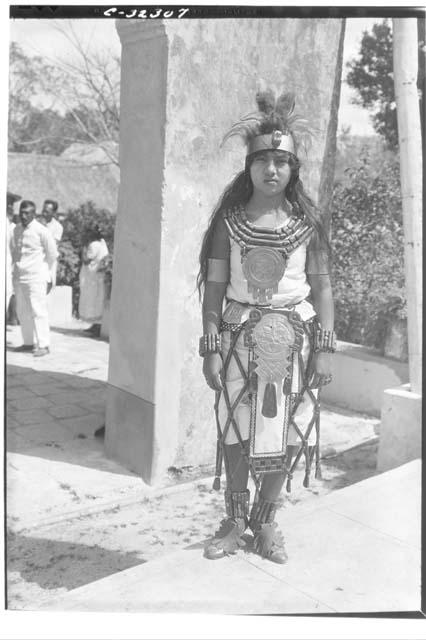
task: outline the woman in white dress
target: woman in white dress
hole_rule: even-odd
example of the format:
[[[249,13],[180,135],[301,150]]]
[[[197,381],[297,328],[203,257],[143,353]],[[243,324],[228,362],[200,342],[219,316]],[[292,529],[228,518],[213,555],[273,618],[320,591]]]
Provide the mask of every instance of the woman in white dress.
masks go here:
[[[79,315],[81,319],[93,323],[86,331],[96,336],[100,335],[101,324],[105,300],[105,285],[104,274],[100,267],[102,261],[108,254],[108,247],[97,224],[87,230],[82,255],[82,264],[79,277],[80,284]]]

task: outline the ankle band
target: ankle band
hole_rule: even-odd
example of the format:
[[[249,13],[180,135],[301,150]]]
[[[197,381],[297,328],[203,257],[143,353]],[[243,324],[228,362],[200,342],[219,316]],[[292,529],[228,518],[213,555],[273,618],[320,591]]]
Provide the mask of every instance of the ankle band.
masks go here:
[[[228,516],[238,518],[244,518],[248,516],[250,494],[249,490],[244,491],[240,492],[234,492],[226,490],[224,493],[225,501],[226,512]]]
[[[267,501],[259,497],[259,500],[253,505],[250,516],[250,524],[251,528],[257,528],[260,524],[271,523],[275,520],[274,519],[278,506],[278,502],[271,501]]]

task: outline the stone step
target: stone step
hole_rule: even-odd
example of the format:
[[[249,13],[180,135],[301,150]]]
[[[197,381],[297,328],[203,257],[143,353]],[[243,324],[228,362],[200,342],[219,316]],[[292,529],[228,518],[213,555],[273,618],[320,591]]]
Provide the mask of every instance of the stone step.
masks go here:
[[[288,517],[285,508],[278,516],[279,523],[285,534],[289,560],[287,565],[276,565],[249,552],[242,552],[214,562],[202,557],[203,541],[174,553],[120,572],[69,592],[42,605],[42,610],[82,611],[185,612],[244,614],[418,611],[420,607],[420,509],[421,463],[417,460],[400,467],[320,498],[314,505]]]

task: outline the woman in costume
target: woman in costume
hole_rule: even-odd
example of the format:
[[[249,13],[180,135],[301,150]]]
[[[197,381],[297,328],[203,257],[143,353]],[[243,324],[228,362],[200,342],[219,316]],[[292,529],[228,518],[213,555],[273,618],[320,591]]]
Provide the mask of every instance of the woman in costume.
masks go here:
[[[98,225],[87,228],[85,241],[82,254],[82,264],[79,276],[80,287],[79,308],[79,314],[80,318],[93,324],[85,331],[99,338],[105,301],[105,281],[104,274],[101,268],[102,261],[108,254],[108,248],[100,230]]]
[[[203,335],[200,339],[200,354],[203,358],[203,371],[207,384],[216,391],[215,409],[218,435],[217,465],[215,487],[220,488],[220,471],[223,458],[226,472],[225,507],[227,516],[205,548],[205,556],[213,560],[234,552],[245,545],[243,535],[248,527],[253,532],[255,552],[275,562],[284,564],[287,559],[283,536],[274,520],[279,496],[286,477],[289,491],[293,472],[302,455],[305,461],[304,486],[308,486],[311,465],[314,459],[319,473],[319,388],[331,381],[331,354],[335,349],[333,302],[328,268],[329,244],[316,208],[304,189],[299,176],[298,144],[305,143],[310,134],[307,122],[294,113],[295,100],[293,94],[285,93],[277,98],[270,89],[256,95],[258,109],[234,125],[224,138],[241,135],[247,146],[245,168],[226,188],[211,217],[201,248],[198,287],[203,296]],[[250,511],[249,473],[256,487]]]

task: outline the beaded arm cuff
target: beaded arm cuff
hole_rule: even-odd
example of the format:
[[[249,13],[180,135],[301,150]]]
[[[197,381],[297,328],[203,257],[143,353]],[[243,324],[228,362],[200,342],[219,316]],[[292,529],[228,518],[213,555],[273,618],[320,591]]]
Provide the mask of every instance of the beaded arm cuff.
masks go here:
[[[215,353],[220,353],[221,349],[221,335],[219,334],[209,333],[202,336],[199,341],[199,356],[203,357],[208,354]]]
[[[323,352],[334,353],[336,350],[336,339],[334,331],[330,331],[319,329],[317,329],[314,334],[314,352]]]

